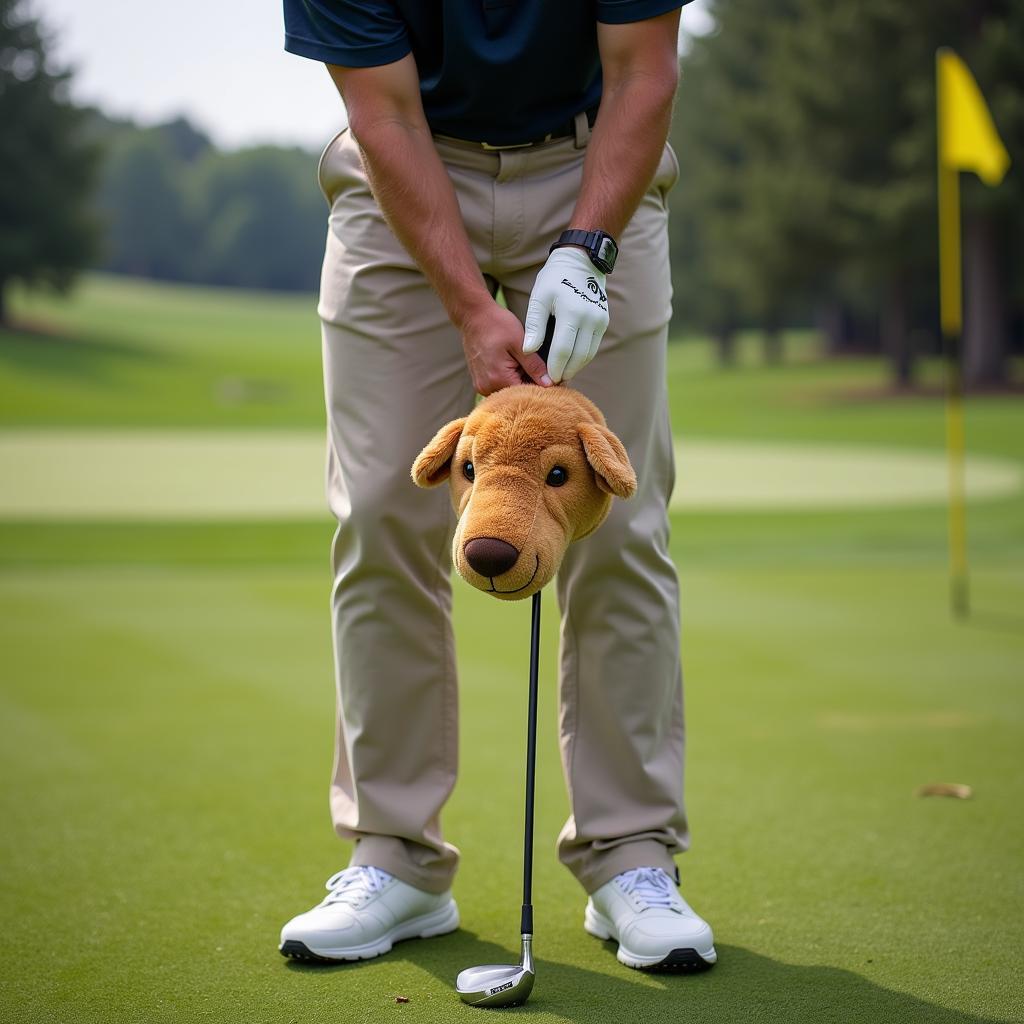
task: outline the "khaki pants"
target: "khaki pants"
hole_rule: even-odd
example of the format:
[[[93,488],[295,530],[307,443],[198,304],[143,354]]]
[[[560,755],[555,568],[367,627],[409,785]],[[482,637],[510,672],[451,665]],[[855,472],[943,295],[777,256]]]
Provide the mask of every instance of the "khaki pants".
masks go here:
[[[439,815],[455,781],[457,765],[456,668],[450,617],[450,546],[454,522],[446,487],[423,492],[410,481],[411,462],[439,425],[468,412],[475,401],[459,338],[432,288],[385,223],[370,191],[353,136],[344,131],[326,148],[318,176],[331,208],[320,300],[328,428],[328,499],[339,524],[333,547],[333,620],[339,713],[331,808],[337,834],[357,842],[351,863],[377,866],[422,889],[438,893],[451,886],[459,851],[443,839]],[[619,263],[608,279],[611,323],[596,359],[571,382],[599,405],[628,451],[640,484],[634,500],[614,503],[610,517],[593,536],[570,547],[557,579],[561,614],[560,749],[573,812],[559,836],[559,857],[590,893],[620,871],[649,864],[674,872],[673,856],[689,844],[682,795],[684,736],[676,574],[668,553],[667,503],[674,474],[665,377],[665,354],[670,305],[666,195],[679,171],[668,146],[655,179],[622,239]],[[523,320],[532,284],[553,240],[565,228],[578,193],[588,131],[580,117],[575,138],[497,153],[451,140],[434,140],[455,188],[476,258],[489,283],[500,285],[511,309]]]

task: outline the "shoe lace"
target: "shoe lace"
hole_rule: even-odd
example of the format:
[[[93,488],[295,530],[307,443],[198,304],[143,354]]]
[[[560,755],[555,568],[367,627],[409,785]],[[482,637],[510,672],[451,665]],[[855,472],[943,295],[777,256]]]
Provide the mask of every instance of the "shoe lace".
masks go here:
[[[661,868],[637,868],[617,875],[616,880],[624,892],[631,895],[649,907],[681,910],[681,899],[672,879]]]
[[[353,906],[361,906],[382,890],[384,886],[393,876],[383,870],[370,866],[353,866],[337,872],[328,879],[325,886],[329,893],[321,905],[327,905],[341,903]]]

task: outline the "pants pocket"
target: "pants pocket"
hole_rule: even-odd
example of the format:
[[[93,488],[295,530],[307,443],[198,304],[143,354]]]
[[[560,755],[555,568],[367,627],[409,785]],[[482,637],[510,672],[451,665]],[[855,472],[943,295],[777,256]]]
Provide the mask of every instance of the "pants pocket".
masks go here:
[[[348,130],[347,125],[331,139],[323,150],[318,161],[316,174],[318,187],[330,207],[333,203],[333,197],[337,192],[340,181],[336,159],[332,160]]]
[[[666,142],[662,156],[653,183],[660,193],[663,201],[667,201],[667,196],[679,179],[680,171],[678,159],[674,150],[670,143]]]

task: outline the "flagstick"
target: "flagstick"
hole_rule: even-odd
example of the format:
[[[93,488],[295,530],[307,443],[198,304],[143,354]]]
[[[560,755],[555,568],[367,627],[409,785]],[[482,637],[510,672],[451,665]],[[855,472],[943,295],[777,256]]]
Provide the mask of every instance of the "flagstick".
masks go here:
[[[948,519],[951,605],[954,616],[965,619],[969,613],[969,600],[966,516],[964,404],[961,360],[962,308],[961,225],[958,169],[944,166],[940,156],[938,164],[939,253],[940,275],[940,315],[946,360],[946,436],[949,483]],[[944,127],[942,82],[938,67],[942,53],[937,52],[938,124],[940,147]]]
[[[947,389],[946,412],[946,437],[948,457],[949,491],[948,525],[949,541],[951,605],[954,616],[963,619],[969,615],[969,573],[967,553],[965,466],[965,439],[963,385],[959,340],[956,336],[946,335],[945,342]]]
[[[963,385],[961,365],[962,329],[961,217],[959,191],[959,172],[970,171],[991,187],[1000,184],[1011,161],[971,71],[951,49],[943,47],[936,51],[940,294],[941,325],[945,348],[947,371],[946,425],[950,491],[949,528],[951,596],[954,615],[964,619],[969,612],[966,518],[964,416]]]

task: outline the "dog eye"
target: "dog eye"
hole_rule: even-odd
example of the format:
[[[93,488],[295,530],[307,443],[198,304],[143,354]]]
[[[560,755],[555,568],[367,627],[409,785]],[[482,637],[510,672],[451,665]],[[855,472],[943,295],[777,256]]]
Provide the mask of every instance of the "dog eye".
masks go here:
[[[568,472],[562,467],[556,466],[547,474],[546,483],[550,486],[555,487],[559,487],[565,484],[568,479]]]
[[[475,480],[475,472],[473,464],[471,461],[466,461],[462,468],[464,477],[471,482]]]

